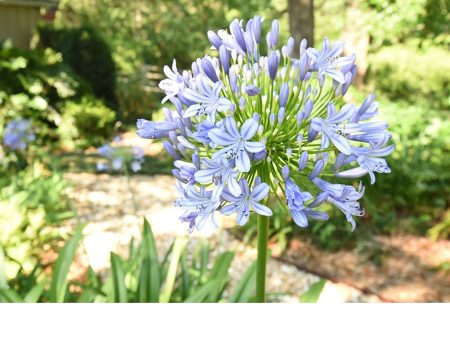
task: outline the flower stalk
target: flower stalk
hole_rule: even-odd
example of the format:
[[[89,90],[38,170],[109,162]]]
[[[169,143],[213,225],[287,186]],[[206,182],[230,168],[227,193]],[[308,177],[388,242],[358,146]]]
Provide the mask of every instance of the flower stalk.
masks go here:
[[[266,276],[268,253],[268,233],[270,218],[266,216],[258,215],[257,222],[257,261],[256,284],[256,302],[261,303],[266,302],[266,295],[265,291],[266,285]]]

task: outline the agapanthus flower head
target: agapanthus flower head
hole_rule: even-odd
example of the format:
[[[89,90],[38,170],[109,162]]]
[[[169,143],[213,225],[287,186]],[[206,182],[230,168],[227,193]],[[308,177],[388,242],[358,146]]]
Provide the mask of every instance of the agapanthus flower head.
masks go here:
[[[228,215],[236,213],[239,226],[246,224],[252,212],[266,216],[273,214],[266,202],[270,195],[283,197],[295,223],[302,227],[307,226],[309,219],[327,220],[329,215],[320,208],[327,203],[333,205],[343,212],[354,229],[355,223],[353,217],[364,214],[359,202],[365,191],[361,185],[356,189],[352,182],[345,184],[343,180],[370,175],[372,185],[375,181],[375,173],[387,173],[391,171],[383,158],[393,151],[386,123],[369,121],[379,113],[374,95],[369,95],[360,107],[344,102],[343,97],[351,84],[356,71],[355,56],[342,56],[343,42],[331,43],[325,38],[321,50],[308,48],[306,40],[299,41],[289,38],[285,45],[280,46],[278,21],[273,21],[266,37],[268,51],[261,49],[261,18],[256,16],[246,23],[240,20],[233,20],[228,31],[208,32],[208,38],[217,56],[206,56],[193,62],[191,70],[179,73],[175,65],[163,69],[168,78],[159,85],[167,93],[163,101],[168,100],[174,105],[165,107],[165,122],[138,120],[138,135],[145,138],[162,139],[164,147],[175,160],[174,176],[179,180],[178,189],[181,195],[174,204],[185,209],[182,220],[188,222],[190,230],[199,229],[209,223],[216,225],[215,214],[219,212]]]
[[[12,150],[23,150],[27,148],[28,143],[35,140],[35,135],[32,129],[32,123],[30,120],[21,118],[16,118],[9,122],[6,126],[4,133],[3,141],[4,145]]]
[[[128,169],[131,169],[131,171],[136,172],[140,171],[144,162],[144,148],[136,146],[130,147],[124,147],[119,145],[120,139],[119,137],[115,137],[112,142],[113,143],[103,145],[97,149],[99,155],[103,157],[106,161],[98,162],[96,166],[98,171],[105,171],[109,170],[118,171],[123,171],[128,172]]]

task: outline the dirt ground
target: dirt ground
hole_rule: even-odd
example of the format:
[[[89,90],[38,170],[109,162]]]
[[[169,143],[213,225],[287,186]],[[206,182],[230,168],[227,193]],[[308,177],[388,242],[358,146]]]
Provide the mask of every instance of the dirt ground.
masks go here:
[[[421,237],[409,236],[397,236],[393,237],[376,237],[377,253],[379,257],[375,260],[371,259],[373,252],[369,249],[362,251],[341,251],[334,253],[325,253],[308,243],[293,240],[286,254],[279,259],[285,262],[293,263],[299,268],[338,282],[350,285],[367,293],[376,294],[381,300],[389,302],[450,302],[450,271],[442,267],[450,262],[450,241],[446,240],[436,241]]]

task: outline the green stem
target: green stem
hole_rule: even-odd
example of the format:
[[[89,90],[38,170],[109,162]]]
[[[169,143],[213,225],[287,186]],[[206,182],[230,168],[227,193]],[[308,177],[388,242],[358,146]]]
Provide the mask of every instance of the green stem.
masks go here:
[[[266,273],[267,255],[268,233],[269,221],[269,217],[258,215],[257,228],[258,233],[257,236],[257,261],[256,284],[256,301],[259,303],[265,303],[265,293]]]

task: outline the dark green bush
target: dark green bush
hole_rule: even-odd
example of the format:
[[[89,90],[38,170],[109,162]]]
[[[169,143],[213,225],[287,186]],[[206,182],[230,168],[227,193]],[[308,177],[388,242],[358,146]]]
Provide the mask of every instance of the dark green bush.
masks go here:
[[[383,48],[375,54],[370,57],[370,66],[369,77],[370,81],[376,84],[377,91],[382,91],[387,97],[395,100],[400,99],[412,103],[416,103],[422,101],[429,106],[438,109],[450,109],[450,64],[448,61],[450,58],[450,52],[442,48],[433,47],[420,50],[403,45],[397,45]]]
[[[0,46],[0,136],[4,125],[16,117],[31,119],[37,138],[33,143],[38,146],[51,147],[58,146],[61,140],[65,146],[72,145],[86,146],[99,144],[111,137],[113,124],[116,118],[115,112],[106,106],[103,102],[94,97],[89,87],[84,86],[82,81],[63,61],[61,54],[49,48],[42,50],[26,51],[14,48],[7,42]]]
[[[39,28],[40,43],[45,47],[49,47],[57,51],[62,53],[64,61],[68,65],[84,80],[90,85],[94,94],[109,104],[114,107],[116,103],[115,91],[116,79],[116,68],[111,55],[111,50],[108,44],[98,31],[89,26],[82,26],[78,28],[56,28],[46,25]]]
[[[61,55],[50,49],[46,49],[42,51],[26,51],[18,49],[12,47],[11,43],[7,41],[0,48],[0,124],[4,125],[12,119],[16,117],[31,119],[37,135],[36,145],[50,145],[57,141],[56,129],[58,121],[61,117],[55,106],[68,99],[73,99],[83,90],[77,78],[70,69],[62,63]]]

